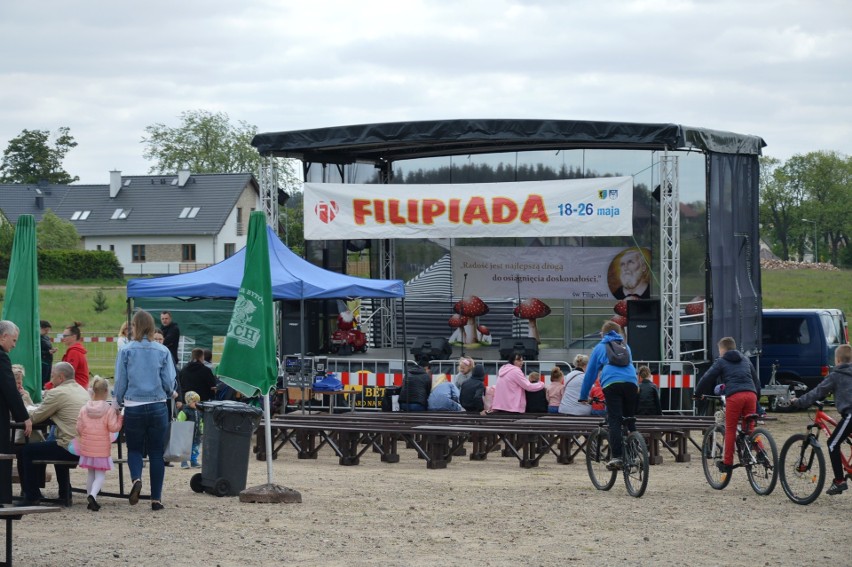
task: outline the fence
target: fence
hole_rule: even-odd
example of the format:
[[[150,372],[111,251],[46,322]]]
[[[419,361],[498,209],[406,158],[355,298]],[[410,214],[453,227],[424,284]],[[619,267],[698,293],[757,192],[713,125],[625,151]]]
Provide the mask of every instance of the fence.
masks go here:
[[[114,373],[115,362],[118,349],[117,342],[118,337],[113,333],[109,332],[85,332],[82,341],[87,352],[86,356],[89,367],[91,373],[105,377],[112,377]],[[190,360],[190,353],[195,343],[194,338],[181,336],[178,354],[178,366],[181,367]],[[58,333],[51,337],[51,341],[58,350],[54,357],[54,363],[60,360],[65,351],[61,343],[62,333]]]

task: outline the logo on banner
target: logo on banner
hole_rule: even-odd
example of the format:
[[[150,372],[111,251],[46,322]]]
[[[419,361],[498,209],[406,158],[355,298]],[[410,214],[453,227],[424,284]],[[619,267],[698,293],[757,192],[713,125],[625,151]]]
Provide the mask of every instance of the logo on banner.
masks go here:
[[[321,201],[313,208],[318,219],[325,224],[328,224],[333,221],[337,214],[339,209],[336,201],[331,201],[327,202]]]
[[[603,200],[608,199],[614,200],[618,199],[619,190],[615,189],[608,189],[603,190],[598,191],[599,198]]]
[[[239,296],[235,302],[232,320],[228,328],[227,336],[236,340],[240,343],[251,348],[255,347],[260,337],[260,329],[249,325],[251,321],[253,313],[257,310],[257,306],[243,296]]]

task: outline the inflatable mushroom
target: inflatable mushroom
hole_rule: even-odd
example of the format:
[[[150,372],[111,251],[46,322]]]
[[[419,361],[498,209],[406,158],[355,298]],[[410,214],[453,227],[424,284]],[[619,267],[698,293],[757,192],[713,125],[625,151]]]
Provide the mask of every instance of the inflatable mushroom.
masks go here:
[[[458,343],[465,344],[465,332],[464,327],[468,322],[468,318],[462,315],[454,314],[449,318],[448,325],[454,330],[449,339],[448,342],[453,343]]]
[[[458,314],[468,318],[467,327],[465,334],[465,344],[472,344],[479,341],[481,337],[477,328],[476,318],[489,313],[489,308],[482,299],[474,295],[472,295],[457,302],[453,307],[453,311]]]
[[[514,308],[513,313],[516,317],[528,320],[529,336],[535,338],[537,343],[540,343],[540,336],[537,328],[536,319],[544,317],[550,314],[551,310],[549,306],[538,298],[529,298],[521,302],[518,307]]]

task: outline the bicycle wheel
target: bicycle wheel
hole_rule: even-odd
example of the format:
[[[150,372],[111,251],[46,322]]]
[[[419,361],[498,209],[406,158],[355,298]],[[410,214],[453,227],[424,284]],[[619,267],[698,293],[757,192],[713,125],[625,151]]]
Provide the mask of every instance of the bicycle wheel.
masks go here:
[[[810,436],[800,433],[792,436],[785,442],[780,455],[779,464],[781,485],[786,495],[792,502],[802,505],[808,505],[817,499],[824,486],[826,474],[825,458],[821,447],[811,443]]]
[[[731,473],[722,473],[717,466],[723,461],[725,426],[717,424],[707,429],[705,433],[702,444],[701,458],[705,476],[710,486],[716,490],[720,490],[726,487],[730,483]]]
[[[615,483],[617,472],[608,470],[606,466],[611,457],[611,450],[607,431],[602,428],[598,428],[588,436],[586,447],[586,461],[588,473],[593,485],[599,490],[610,490]]]
[[[637,432],[633,432],[628,435],[625,443],[624,454],[624,466],[623,470],[624,480],[628,493],[632,496],[638,498],[642,496],[647,488],[649,469],[649,458],[647,446],[642,435]]]
[[[774,490],[778,476],[778,456],[777,447],[773,438],[769,432],[762,428],[756,428],[748,437],[748,450],[741,456],[746,460],[744,464],[749,482],[755,492],[759,495],[769,495]]]

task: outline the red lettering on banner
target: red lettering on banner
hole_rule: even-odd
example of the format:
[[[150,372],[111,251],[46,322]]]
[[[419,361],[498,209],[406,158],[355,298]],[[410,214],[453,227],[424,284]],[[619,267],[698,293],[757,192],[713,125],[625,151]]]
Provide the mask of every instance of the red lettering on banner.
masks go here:
[[[475,220],[487,225],[490,222],[485,201],[482,197],[473,197],[469,202],[465,210],[463,222],[466,224],[473,224]]]
[[[501,224],[506,223],[510,223],[516,219],[518,214],[518,206],[516,202],[510,198],[498,197],[492,201],[492,222]]]
[[[548,223],[548,218],[542,195],[530,195],[524,205],[521,215],[520,220],[526,224],[528,224],[534,220],[538,220],[544,223]]]
[[[468,225],[497,223],[508,224],[519,221],[528,224],[535,221],[545,223],[549,221],[543,197],[539,195],[529,195],[521,208],[517,200],[507,197],[495,197],[489,201],[483,197],[472,197],[464,204],[461,199],[454,198],[446,201],[432,198],[424,199],[408,199],[403,202],[398,199],[353,199],[353,218],[355,225],[361,226],[367,224],[368,218],[372,216],[375,224],[384,224],[388,222],[397,225],[416,224],[433,225],[445,215],[448,222],[453,223],[461,222]],[[331,203],[331,207],[325,210],[324,222],[329,222],[334,216],[336,204]]]
[[[377,224],[384,224],[386,221],[385,216],[384,205],[384,201],[380,199],[373,200],[374,206],[374,213],[375,219]]]
[[[369,207],[370,201],[366,199],[353,199],[353,211],[354,221],[356,225],[364,225],[366,221],[366,216],[373,214]]]
[[[395,224],[405,224],[407,219],[400,215],[400,204],[399,200],[395,199],[388,200],[389,219],[390,223]]]
[[[461,199],[450,199],[449,210],[449,215],[448,215],[450,223],[458,223],[460,220],[460,207]]]
[[[442,201],[435,199],[427,199],[423,201],[422,223],[426,225],[433,225],[435,217],[443,215],[446,210],[446,206]]]

